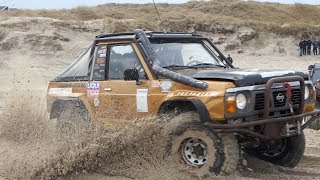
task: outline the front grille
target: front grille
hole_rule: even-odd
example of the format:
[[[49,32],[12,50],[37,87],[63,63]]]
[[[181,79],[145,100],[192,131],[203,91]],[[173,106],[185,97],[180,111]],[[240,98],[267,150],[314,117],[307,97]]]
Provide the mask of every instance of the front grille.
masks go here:
[[[281,107],[285,106],[287,98],[285,95],[287,93],[284,91],[276,91],[274,92],[273,93],[274,107]],[[282,101],[278,101],[277,98],[278,94],[279,96],[280,94],[285,97],[284,98]]]
[[[256,94],[255,103],[255,110],[263,110],[264,108],[264,93],[258,93]]]
[[[287,97],[284,95],[286,95],[286,91],[284,90],[276,90],[272,91],[273,98],[271,98],[271,102],[272,100],[275,108],[279,107],[283,107],[286,105]],[[255,110],[263,110],[264,108],[264,93],[262,92],[258,92],[260,93],[256,93],[255,100]],[[291,98],[293,106],[294,105],[298,105],[300,101],[301,94],[300,89],[292,89],[292,94]],[[276,99],[276,98],[280,92],[284,96],[284,100],[281,102]],[[270,105],[271,107],[271,103],[270,101]]]

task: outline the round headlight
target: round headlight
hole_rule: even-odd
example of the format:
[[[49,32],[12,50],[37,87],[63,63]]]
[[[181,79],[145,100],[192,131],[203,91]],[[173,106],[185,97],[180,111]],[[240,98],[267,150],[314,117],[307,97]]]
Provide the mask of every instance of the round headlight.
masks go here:
[[[245,95],[241,93],[239,93],[236,97],[236,105],[238,109],[242,109],[241,110],[245,108],[247,103],[247,100]]]
[[[310,90],[308,86],[305,86],[305,92],[304,97],[306,101],[309,97],[310,95]]]

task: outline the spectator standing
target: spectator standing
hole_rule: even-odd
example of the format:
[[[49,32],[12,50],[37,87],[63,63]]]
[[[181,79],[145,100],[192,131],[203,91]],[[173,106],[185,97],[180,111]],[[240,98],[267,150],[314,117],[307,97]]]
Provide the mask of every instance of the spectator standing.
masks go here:
[[[307,42],[307,54],[310,55],[311,55],[311,48],[312,42],[310,38]]]
[[[305,48],[305,45],[304,40],[301,40],[299,43],[300,52],[300,56],[303,56]]]
[[[306,55],[307,49],[307,40],[303,40],[303,55]]]
[[[233,59],[231,57],[229,53],[227,59],[228,59],[230,63],[233,63]]]
[[[315,38],[313,42],[312,40],[313,52],[313,54],[315,55],[319,55],[317,53],[318,46],[318,42]],[[319,51],[319,53],[320,53],[320,52]]]
[[[320,39],[318,42],[319,52],[318,50],[319,53],[318,54],[320,55]]]

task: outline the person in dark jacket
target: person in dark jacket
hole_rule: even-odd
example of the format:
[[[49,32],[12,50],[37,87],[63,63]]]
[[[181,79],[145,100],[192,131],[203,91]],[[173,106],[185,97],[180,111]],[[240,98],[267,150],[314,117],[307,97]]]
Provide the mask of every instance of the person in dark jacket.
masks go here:
[[[232,65],[233,61],[233,60],[231,56],[230,55],[229,53],[227,58]]]
[[[312,40],[313,52],[314,53],[312,54],[317,55],[318,46],[318,42],[315,38],[313,42]],[[320,52],[319,51],[319,53],[320,53]]]
[[[304,41],[302,39],[299,43],[300,52],[300,56],[303,56],[305,47],[304,45]]]
[[[309,39],[307,42],[307,54],[310,55],[311,55],[311,49],[312,41]]]
[[[307,49],[307,40],[303,40],[303,55],[306,55]]]
[[[320,39],[318,42],[319,52],[318,50],[320,56]]]

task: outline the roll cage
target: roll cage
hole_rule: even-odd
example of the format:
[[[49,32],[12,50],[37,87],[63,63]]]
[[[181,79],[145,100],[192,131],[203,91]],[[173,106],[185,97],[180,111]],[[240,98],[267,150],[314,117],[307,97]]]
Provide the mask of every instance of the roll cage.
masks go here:
[[[127,40],[131,40],[133,39],[134,41],[142,51],[143,53],[149,61],[148,63],[151,65],[153,64],[156,58],[156,54],[152,48],[150,41],[156,40],[161,41],[161,40],[180,41],[178,40],[188,41],[192,40],[199,41],[201,40],[207,42],[216,51],[222,60],[224,60],[229,68],[235,68],[232,64],[215,45],[207,38],[200,35],[187,33],[177,32],[159,32],[143,31],[139,29],[138,29],[131,33],[119,33],[107,34],[103,34],[96,36],[95,43],[96,44],[100,41],[115,39]],[[146,38],[147,36],[148,40]]]
[[[96,46],[99,42],[103,42],[113,40],[127,40],[132,41],[136,44],[144,58],[149,68],[154,72],[155,76],[162,76],[170,79],[177,82],[193,87],[201,89],[208,89],[208,84],[200,80],[195,79],[161,67],[159,60],[154,50],[150,41],[159,41],[163,40],[170,41],[204,41],[208,43],[208,45],[213,48],[207,47],[209,51],[215,50],[218,55],[220,59],[216,59],[219,60],[224,61],[227,68],[235,68],[232,64],[219,50],[209,39],[199,35],[183,33],[152,32],[146,32],[142,30],[138,29],[131,33],[102,34],[96,37],[91,47],[91,50],[87,50],[87,52],[90,52],[88,67],[87,78],[81,78],[69,76],[60,76],[63,74],[68,74],[68,72],[76,62],[74,63],[63,72],[56,77],[55,77],[53,81],[73,81],[86,80],[84,81],[92,80],[90,76],[92,69],[94,60],[93,56],[96,50]]]

